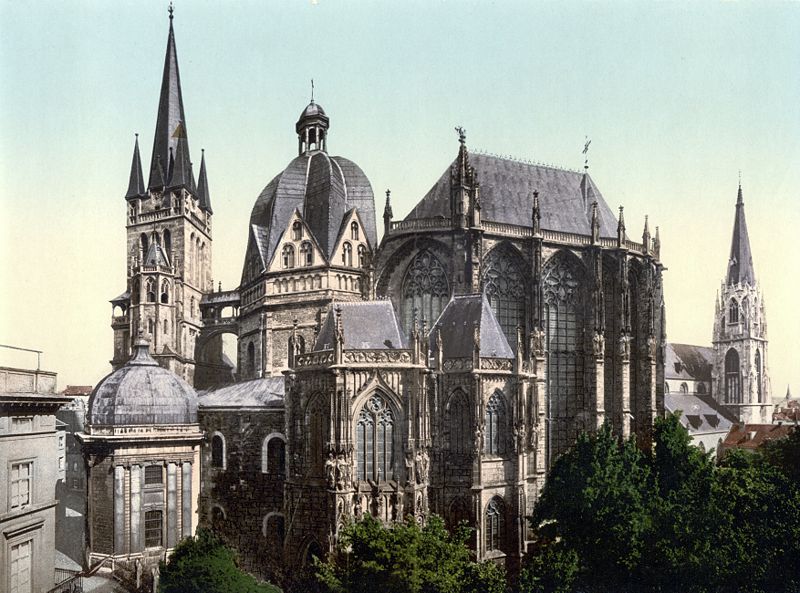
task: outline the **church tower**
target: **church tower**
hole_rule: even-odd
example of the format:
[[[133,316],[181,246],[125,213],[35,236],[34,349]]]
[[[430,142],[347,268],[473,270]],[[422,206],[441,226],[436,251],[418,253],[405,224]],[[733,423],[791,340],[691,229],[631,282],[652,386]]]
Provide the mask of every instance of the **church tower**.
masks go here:
[[[767,360],[767,330],[764,304],[760,289],[756,283],[745,216],[741,183],[738,190],[731,248],[727,274],[716,303],[713,343],[714,347],[713,392],[717,401],[743,423],[757,423],[770,422],[772,410]]]
[[[196,183],[190,155],[173,26],[173,15],[170,7],[168,38],[148,180],[145,186],[137,135],[135,143],[128,187],[125,197],[127,204],[127,290],[113,301],[114,358],[111,362],[114,369],[120,368],[130,357],[133,338],[140,330],[152,346],[153,356],[161,366],[170,370],[192,383],[194,379],[195,357],[194,346],[201,327],[200,302],[204,294],[211,292],[213,281],[211,275],[212,215],[204,155],[200,162],[199,178]]]

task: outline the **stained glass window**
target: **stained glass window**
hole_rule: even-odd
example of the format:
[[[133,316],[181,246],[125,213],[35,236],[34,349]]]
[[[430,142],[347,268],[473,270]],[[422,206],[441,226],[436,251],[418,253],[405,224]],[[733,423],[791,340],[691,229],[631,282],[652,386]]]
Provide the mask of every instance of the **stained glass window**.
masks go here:
[[[486,515],[485,542],[487,551],[500,550],[502,544],[504,532],[504,505],[502,500],[498,497],[492,498],[487,506]]]
[[[725,357],[725,403],[731,403],[735,404],[742,403],[739,362],[739,356],[736,350],[730,348]]]
[[[401,312],[404,329],[408,332],[412,328],[415,309],[418,321],[424,317],[428,321],[429,327],[435,322],[450,297],[450,291],[446,273],[444,268],[437,258],[429,251],[425,250],[419,253],[410,264],[403,282]]]
[[[377,394],[371,397],[364,406],[359,414],[356,426],[357,445],[356,449],[358,478],[363,481],[374,480],[379,482],[393,479],[393,466],[394,462],[393,437],[394,418],[384,398]]]
[[[512,348],[516,348],[518,326],[525,326],[525,298],[526,294],[524,277],[520,268],[505,249],[501,247],[493,250],[487,257],[483,279],[483,290],[502,329]]]
[[[491,455],[502,455],[505,451],[505,431],[506,415],[504,399],[500,392],[495,392],[490,398],[486,406],[485,419],[484,453]]]
[[[466,396],[463,391],[457,390],[451,398],[447,411],[447,420],[446,424],[449,432],[449,436],[448,441],[450,452],[459,455],[463,455],[469,452],[470,448],[470,437],[471,439],[469,405]]]

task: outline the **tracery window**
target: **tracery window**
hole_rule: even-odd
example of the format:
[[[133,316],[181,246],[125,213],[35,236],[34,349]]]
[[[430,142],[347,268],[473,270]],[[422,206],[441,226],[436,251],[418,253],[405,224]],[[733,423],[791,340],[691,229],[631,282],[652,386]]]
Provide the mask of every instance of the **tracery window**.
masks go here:
[[[457,390],[452,396],[447,411],[447,416],[446,425],[449,432],[448,444],[450,452],[457,455],[462,455],[467,454],[470,450],[470,445],[469,441],[471,436],[470,425],[470,413],[467,398],[463,391]]]
[[[309,266],[313,265],[313,248],[310,242],[306,242],[301,243],[300,252],[300,257],[301,261],[304,266]]]
[[[505,438],[506,410],[503,395],[499,392],[495,392],[490,398],[486,406],[485,419],[484,453],[490,455],[502,455],[505,451]]]
[[[483,290],[497,318],[510,345],[515,349],[517,342],[517,326],[525,326],[525,297],[526,293],[523,273],[513,260],[513,255],[501,246],[490,253],[486,260],[483,281]]]
[[[757,387],[757,392],[758,402],[762,402],[762,362],[761,357],[760,350],[757,350],[755,356],[756,375]]]
[[[450,290],[445,269],[436,257],[428,249],[419,253],[410,264],[403,281],[401,311],[404,330],[409,331],[413,324],[415,309],[418,319],[425,318],[431,327],[450,298]]]
[[[356,425],[356,436],[357,476],[361,481],[372,480],[379,482],[393,479],[393,466],[394,462],[393,439],[394,418],[386,400],[380,395],[374,394],[365,404],[359,414]]]
[[[362,244],[358,246],[358,268],[366,268],[366,247]]]
[[[359,240],[359,226],[357,222],[353,221],[350,226],[351,230],[351,239],[354,240]]]
[[[146,302],[156,302],[156,284],[154,278],[148,278],[146,281]]]
[[[169,300],[169,284],[167,280],[163,280],[161,286],[160,302],[163,304],[168,304]]]
[[[728,315],[728,324],[735,324],[739,322],[739,309],[737,301],[735,299],[731,299],[729,306]]]
[[[739,357],[738,352],[732,348],[726,353],[725,360],[725,403],[730,403],[735,404],[742,403],[740,374],[739,363]]]
[[[503,500],[496,496],[490,500],[486,508],[485,543],[487,552],[501,549],[504,535],[505,512]]]
[[[283,246],[282,253],[282,261],[284,269],[293,268],[295,264],[295,250],[293,246],[288,244]]]
[[[546,266],[543,275],[544,316],[547,348],[547,369],[549,400],[547,413],[551,420],[548,433],[548,456],[551,460],[564,451],[582,426],[575,426],[574,419],[589,408],[584,391],[583,311],[579,277],[563,256],[557,255]]]
[[[352,267],[352,246],[349,242],[345,242],[343,245],[342,260],[342,264],[348,267]]]

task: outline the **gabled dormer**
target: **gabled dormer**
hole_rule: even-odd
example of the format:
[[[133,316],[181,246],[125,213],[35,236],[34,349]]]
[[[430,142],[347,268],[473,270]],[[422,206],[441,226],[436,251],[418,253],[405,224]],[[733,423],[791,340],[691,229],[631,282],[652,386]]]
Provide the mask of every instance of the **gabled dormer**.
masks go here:
[[[364,269],[368,267],[372,249],[364,225],[357,208],[352,208],[344,215],[332,254],[331,266]]]
[[[296,208],[282,234],[279,238],[278,243],[268,267],[269,272],[279,272],[305,269],[328,264],[327,259],[310,229]]]

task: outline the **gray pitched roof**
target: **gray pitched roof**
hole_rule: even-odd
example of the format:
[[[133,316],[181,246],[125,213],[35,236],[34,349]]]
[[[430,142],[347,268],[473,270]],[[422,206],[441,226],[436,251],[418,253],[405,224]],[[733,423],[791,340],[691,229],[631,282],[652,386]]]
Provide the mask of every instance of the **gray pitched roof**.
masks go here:
[[[738,191],[731,248],[728,266],[727,285],[745,284],[755,286],[755,277],[749,240],[745,217],[742,189],[740,184]]]
[[[172,19],[171,17],[160,93],[148,188],[164,186],[170,171],[170,154],[177,155],[178,137],[174,135],[178,126],[182,125],[182,135],[186,137],[186,120],[184,110]],[[187,142],[185,159],[190,162]]]
[[[240,382],[199,392],[198,397],[198,405],[200,409],[225,407],[230,408],[283,408],[285,385],[285,380],[283,376],[275,376]]]
[[[197,186],[197,192],[200,205],[201,208],[211,214],[213,214],[213,210],[211,206],[210,194],[208,184],[205,161],[204,150],[202,152],[200,169]]]
[[[144,265],[147,266],[169,266],[169,260],[167,255],[159,244],[155,243],[151,243],[145,258]]]
[[[725,416],[722,411],[715,406],[710,399],[702,398],[696,395],[665,394],[665,408],[670,413],[681,411],[680,421],[682,425],[687,428],[690,434],[713,432],[727,432],[733,424],[730,419]]]
[[[675,380],[689,380],[710,382],[713,357],[713,348],[701,346],[684,344],[668,343],[665,355],[665,378]]]
[[[483,220],[527,226],[531,226],[532,195],[535,190],[539,191],[541,214],[541,229],[591,235],[591,219],[592,203],[597,200],[600,225],[600,235],[604,237],[617,237],[617,221],[591,177],[582,173],[533,164],[477,153],[470,153],[469,158],[481,185],[480,190]],[[421,218],[450,217],[450,167],[448,167],[436,183],[407,216],[406,220]]]
[[[300,212],[319,245],[327,257],[331,256],[342,220],[348,210],[354,207],[358,208],[368,238],[372,245],[376,244],[376,232],[374,198],[371,185],[363,172],[355,163],[338,156],[332,157],[322,151],[315,151],[297,157],[265,187],[256,201],[251,214],[250,223],[264,229],[265,241],[261,255],[265,262],[269,262],[285,229],[295,209]]]
[[[144,195],[146,192],[144,185],[141,160],[138,142],[138,133],[136,137],[129,179],[129,185],[125,197],[127,199]]]
[[[514,354],[485,296],[480,294],[453,297],[444,309],[432,328],[429,337],[432,351],[436,346],[436,329],[441,331],[443,358],[467,358],[472,357],[474,345],[474,327],[478,323],[480,332],[480,357],[514,359]]]
[[[315,343],[314,350],[332,349],[335,341],[335,309],[340,307],[342,328],[344,339],[344,348],[355,350],[377,349],[381,350],[392,349],[402,349],[407,346],[393,307],[391,301],[360,301],[358,302],[347,302],[333,303],[324,321]]]

